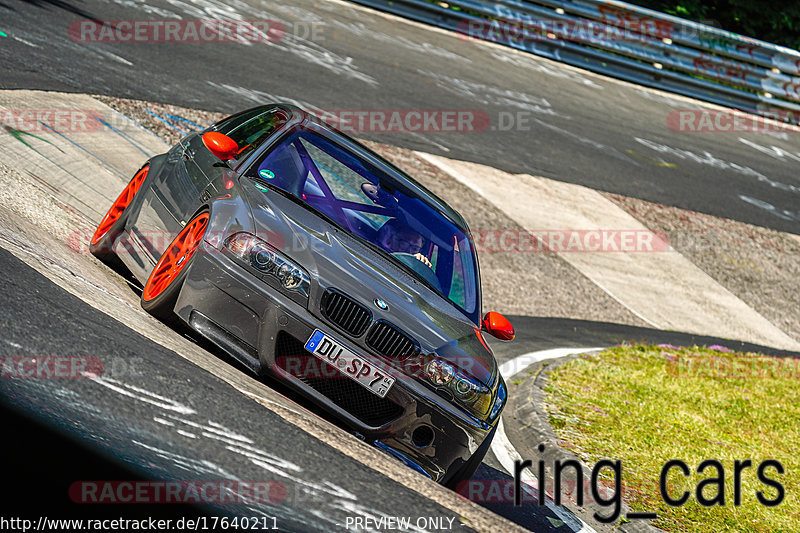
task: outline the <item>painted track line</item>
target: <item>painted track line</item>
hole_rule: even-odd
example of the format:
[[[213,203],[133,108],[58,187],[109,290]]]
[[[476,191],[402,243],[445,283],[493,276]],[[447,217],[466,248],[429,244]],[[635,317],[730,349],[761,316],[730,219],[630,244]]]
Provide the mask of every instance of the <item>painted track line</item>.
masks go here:
[[[562,357],[574,354],[584,353],[602,350],[602,348],[594,347],[590,348],[560,348],[530,352],[517,357],[499,366],[499,373],[507,381],[535,362]],[[498,427],[490,448],[500,464],[513,477],[515,462],[524,460],[508,438],[504,430],[502,416],[498,423]],[[575,533],[597,533],[594,529],[568,510],[560,506],[556,506],[549,497],[545,502],[545,506],[563,521]],[[526,467],[520,476],[526,491],[532,490],[528,486],[532,487],[538,485],[538,481],[535,475]]]
[[[502,364],[498,370],[501,375],[506,381],[532,364],[544,360],[558,358],[574,354],[598,351],[605,348],[593,347],[588,348],[582,347],[576,348],[559,348],[537,351],[524,354]]]

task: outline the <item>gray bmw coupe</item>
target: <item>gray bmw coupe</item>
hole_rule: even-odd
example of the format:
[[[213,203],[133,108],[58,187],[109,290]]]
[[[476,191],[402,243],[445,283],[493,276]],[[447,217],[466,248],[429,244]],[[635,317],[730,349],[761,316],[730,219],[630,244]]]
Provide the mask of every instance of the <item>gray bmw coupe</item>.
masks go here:
[[[480,280],[475,247],[464,219],[438,197],[366,147],[294,106],[275,104],[243,111],[183,139],[167,153],[152,158],[138,171],[100,223],[90,242],[91,252],[110,265],[120,260],[143,285],[142,308],[164,320],[179,319],[260,375],[270,374],[298,391],[369,442],[451,489],[474,474],[490,445],[506,398],[506,388],[483,332],[508,341],[514,338],[513,326],[501,315],[492,311],[482,317]]]

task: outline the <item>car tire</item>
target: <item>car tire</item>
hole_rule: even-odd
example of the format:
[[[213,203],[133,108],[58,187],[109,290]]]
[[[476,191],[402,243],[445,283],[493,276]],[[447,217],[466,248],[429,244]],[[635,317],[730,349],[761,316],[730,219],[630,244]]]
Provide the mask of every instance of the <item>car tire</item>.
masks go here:
[[[184,227],[167,247],[151,272],[144,286],[141,297],[141,305],[143,309],[152,315],[168,323],[177,323],[174,308],[192,259],[202,240],[208,225],[210,216],[208,211],[204,211],[194,216]]]
[[[458,491],[460,485],[465,482],[470,480],[473,476],[482,462],[488,451],[497,429],[496,425],[487,436],[472,456],[465,462],[458,469],[443,485],[448,488],[454,491]]]
[[[121,261],[112,248],[115,241],[124,229],[127,221],[129,207],[142,185],[149,171],[149,163],[140,169],[126,186],[103,217],[90,240],[89,247],[90,253],[108,266],[117,269],[123,266]]]

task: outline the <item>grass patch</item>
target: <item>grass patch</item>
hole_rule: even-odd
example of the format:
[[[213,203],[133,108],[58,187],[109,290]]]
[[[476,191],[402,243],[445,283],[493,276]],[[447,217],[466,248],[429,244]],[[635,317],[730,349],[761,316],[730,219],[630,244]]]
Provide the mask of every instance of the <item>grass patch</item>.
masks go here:
[[[572,360],[552,371],[546,391],[550,420],[558,437],[591,466],[603,457],[622,460],[625,499],[633,511],[658,512],[659,519],[652,524],[669,532],[800,532],[799,480],[800,418],[800,360],[731,352],[723,347],[712,348],[624,345]],[[697,466],[706,459],[718,459],[724,467],[724,506],[703,507],[698,502],[694,491],[701,480],[718,476],[714,467],[696,474]],[[777,459],[785,469],[783,476],[768,468],[765,475],[782,483],[786,496],[778,507],[765,507],[758,502],[756,493],[760,491],[766,499],[775,500],[778,491],[758,481],[757,466],[766,459]],[[667,479],[668,492],[676,499],[686,490],[692,495],[682,507],[670,507],[661,497],[658,485],[662,466],[671,459],[680,459],[688,465],[692,474],[686,478],[675,468]],[[734,506],[734,461],[750,459],[754,465],[741,473],[741,506]],[[706,486],[702,495],[711,499],[718,491],[714,486]]]

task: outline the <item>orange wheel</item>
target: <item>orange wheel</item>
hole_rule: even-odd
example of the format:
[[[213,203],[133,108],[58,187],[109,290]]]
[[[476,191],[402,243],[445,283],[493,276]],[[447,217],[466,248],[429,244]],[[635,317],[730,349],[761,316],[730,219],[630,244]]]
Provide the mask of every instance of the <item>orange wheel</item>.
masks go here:
[[[142,294],[142,302],[152,302],[166,291],[180,275],[203,239],[209,220],[209,213],[205,212],[193,218],[181,231],[169,245],[154,268],[145,284]]]
[[[149,171],[149,165],[141,169],[132,179],[112,205],[98,226],[90,242],[91,246],[96,246],[102,238],[106,236],[109,231],[120,218],[133,199],[140,188]]]

